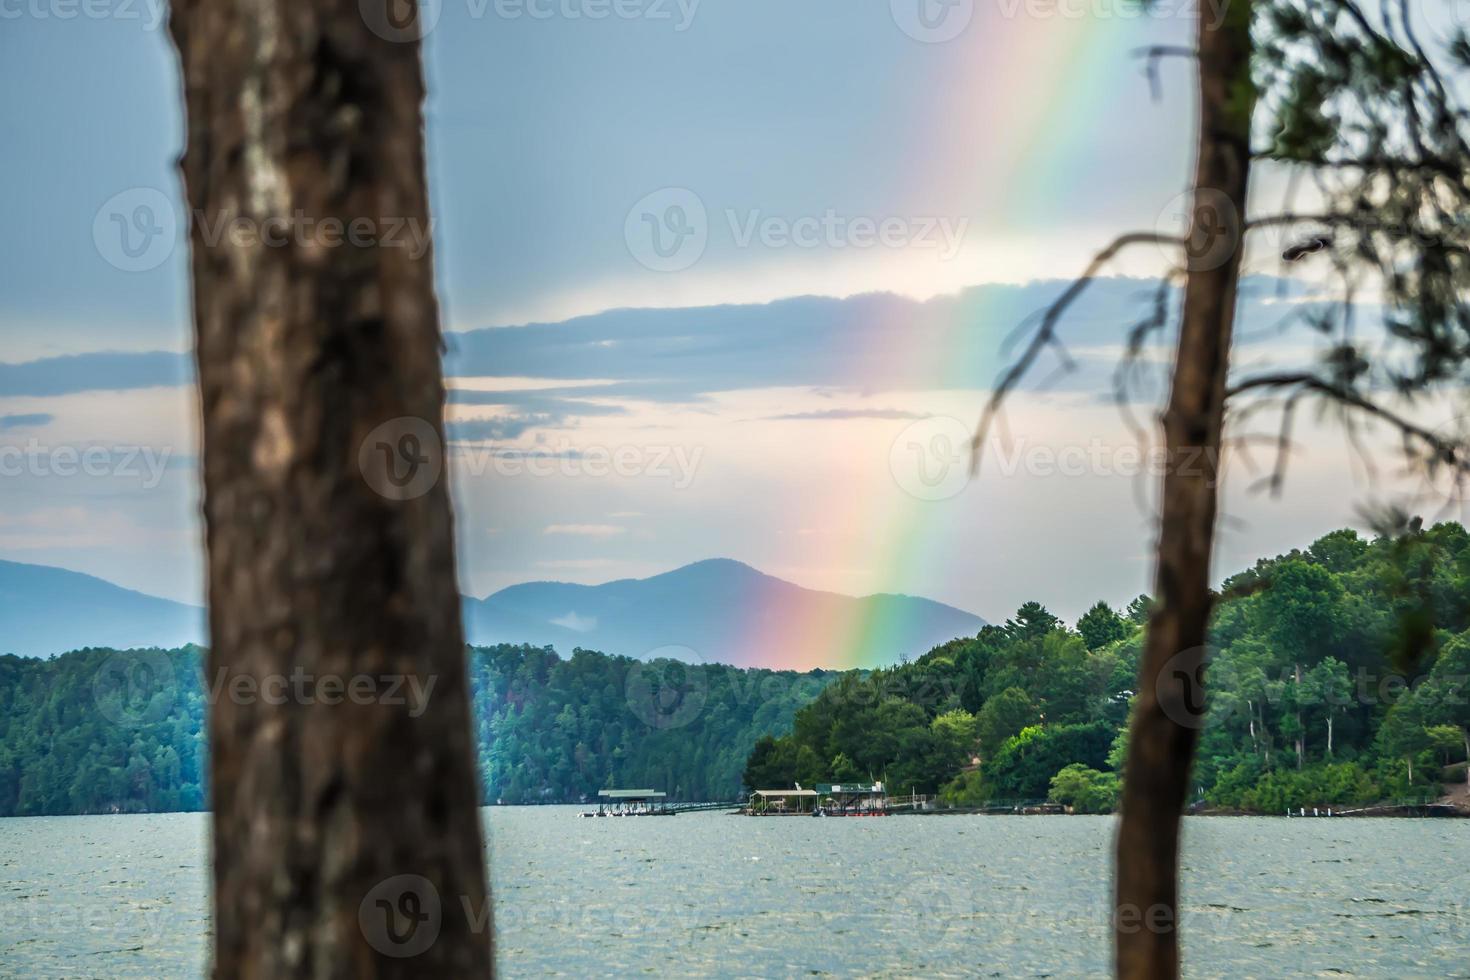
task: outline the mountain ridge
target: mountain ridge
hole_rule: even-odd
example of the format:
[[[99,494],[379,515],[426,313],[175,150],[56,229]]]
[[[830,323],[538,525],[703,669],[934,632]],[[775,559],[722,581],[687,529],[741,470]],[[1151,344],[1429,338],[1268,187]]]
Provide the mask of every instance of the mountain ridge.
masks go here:
[[[642,659],[663,655],[692,661],[781,668],[883,666],[981,628],[985,620],[963,610],[927,598],[899,593],[878,593],[857,597],[800,586],[730,557],[699,560],[646,578],[621,578],[598,584],[546,581],[520,582],[480,597],[462,596],[466,638],[470,644],[522,643],[553,647],[566,656],[579,647]],[[95,576],[58,567],[0,560],[0,652],[41,657],[87,647],[172,647],[204,642],[207,629],[203,608],[138,592]],[[842,626],[877,622],[889,628],[861,629],[850,637]]]
[[[596,585],[558,582],[520,583],[463,603],[467,633],[475,643],[532,642],[566,652],[579,646],[641,659],[662,656],[750,667],[830,668],[883,666],[923,652],[954,637],[975,633],[986,623],[980,617],[934,600],[897,593],[879,593],[857,597],[805,587],[773,576],[738,560],[723,557],[700,560],[644,579],[619,579]],[[889,629],[861,631],[855,638],[844,635],[843,624],[887,622]]]
[[[133,648],[146,647],[174,648],[202,641],[206,633],[205,609],[123,587],[97,576],[58,567],[0,560],[0,652],[41,657],[89,647]]]

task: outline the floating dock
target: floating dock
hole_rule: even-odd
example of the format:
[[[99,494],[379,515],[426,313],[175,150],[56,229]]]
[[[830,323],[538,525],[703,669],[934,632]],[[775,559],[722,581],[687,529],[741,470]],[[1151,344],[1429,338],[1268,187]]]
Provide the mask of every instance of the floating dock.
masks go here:
[[[929,806],[928,797],[917,795],[890,797],[881,782],[868,783],[819,783],[816,789],[804,789],[799,784],[793,789],[755,790],[740,813],[751,816],[878,817],[919,810]]]
[[[578,815],[585,818],[616,817],[670,816],[678,813],[666,804],[666,793],[650,789],[610,789],[599,791],[599,803],[596,811],[584,811]]]

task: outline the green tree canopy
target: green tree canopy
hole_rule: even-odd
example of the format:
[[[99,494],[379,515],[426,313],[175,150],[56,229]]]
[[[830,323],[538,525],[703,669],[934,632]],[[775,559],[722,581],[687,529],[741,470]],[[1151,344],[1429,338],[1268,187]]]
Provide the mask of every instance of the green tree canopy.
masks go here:
[[[1078,620],[1077,630],[1090,650],[1095,650],[1126,638],[1132,631],[1131,627],[1120,618],[1115,611],[1103,601],[1099,601]]]

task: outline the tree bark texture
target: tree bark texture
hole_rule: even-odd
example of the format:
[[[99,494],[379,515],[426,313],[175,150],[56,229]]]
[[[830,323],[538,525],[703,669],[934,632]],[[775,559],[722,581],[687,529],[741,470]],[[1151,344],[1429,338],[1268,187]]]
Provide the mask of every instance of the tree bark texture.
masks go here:
[[[1156,574],[1156,601],[1149,622],[1132,720],[1116,855],[1115,968],[1122,978],[1169,978],[1178,977],[1178,868],[1180,829],[1203,712],[1202,691],[1207,630],[1212,604],[1209,578],[1216,516],[1224,408],[1249,174],[1249,128],[1254,99],[1250,76],[1250,2],[1235,2],[1217,27],[1202,17],[1198,28],[1199,130],[1185,293],[1169,402],[1161,420],[1167,459],[1162,488]]]
[[[188,131],[182,167],[189,205],[208,565],[211,709],[214,974],[230,978],[484,976],[491,972],[491,933],[450,505],[442,472],[443,386],[423,153],[423,77],[416,31],[389,36],[357,0],[173,0],[170,27],[181,58]]]

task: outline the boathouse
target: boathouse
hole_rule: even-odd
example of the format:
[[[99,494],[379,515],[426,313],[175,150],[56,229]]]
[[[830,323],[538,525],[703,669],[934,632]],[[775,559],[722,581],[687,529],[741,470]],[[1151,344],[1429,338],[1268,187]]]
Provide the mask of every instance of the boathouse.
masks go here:
[[[598,810],[594,813],[584,813],[583,816],[617,816],[672,815],[673,811],[666,808],[666,792],[649,789],[605,789],[598,792],[599,801]]]
[[[819,806],[830,815],[850,815],[883,813],[887,808],[886,794],[882,782],[865,783],[850,782],[846,783],[818,783],[817,790],[819,797]]]
[[[797,789],[757,790],[751,795],[747,812],[752,815],[767,816],[812,814],[817,807],[818,791],[798,788]]]

